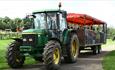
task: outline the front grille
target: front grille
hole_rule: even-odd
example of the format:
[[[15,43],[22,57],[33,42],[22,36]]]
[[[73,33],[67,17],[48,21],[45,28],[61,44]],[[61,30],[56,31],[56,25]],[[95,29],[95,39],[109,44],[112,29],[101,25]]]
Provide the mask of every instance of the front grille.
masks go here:
[[[22,37],[24,39],[26,39],[26,41],[23,41],[23,46],[35,46],[37,43],[37,37],[38,39],[37,34],[23,34]],[[29,41],[29,39],[32,39],[32,41]]]

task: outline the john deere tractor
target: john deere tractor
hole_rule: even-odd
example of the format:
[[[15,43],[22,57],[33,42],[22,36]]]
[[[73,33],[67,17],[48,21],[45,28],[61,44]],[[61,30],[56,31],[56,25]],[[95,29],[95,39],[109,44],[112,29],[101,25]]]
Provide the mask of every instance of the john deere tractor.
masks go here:
[[[10,44],[8,49],[7,56],[8,65],[13,68],[18,68],[23,66],[25,59],[25,57],[29,55],[33,57],[35,60],[39,61],[44,62],[47,69],[50,70],[54,70],[58,68],[61,62],[61,59],[64,58],[64,61],[67,62],[71,63],[76,62],[78,56],[79,48],[79,43],[78,38],[76,34],[76,30],[72,29],[70,29],[66,26],[68,25],[66,21],[67,12],[63,10],[58,9],[56,10],[46,10],[33,12],[31,16],[30,14],[27,18],[31,19],[32,20],[31,27],[28,29],[23,31],[22,33],[22,37],[21,38],[17,38],[13,39],[16,40],[11,44]]]

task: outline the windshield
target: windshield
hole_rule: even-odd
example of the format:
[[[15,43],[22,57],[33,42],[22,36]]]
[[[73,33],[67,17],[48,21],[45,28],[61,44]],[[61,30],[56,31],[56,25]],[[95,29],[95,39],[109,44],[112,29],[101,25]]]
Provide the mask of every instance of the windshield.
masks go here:
[[[35,29],[42,29],[46,28],[46,17],[45,13],[38,13],[40,14],[35,14],[36,18],[34,18],[34,21]]]
[[[50,29],[51,27],[51,23],[56,23],[56,13],[38,13],[33,15],[35,15],[34,21],[34,25],[35,29]]]

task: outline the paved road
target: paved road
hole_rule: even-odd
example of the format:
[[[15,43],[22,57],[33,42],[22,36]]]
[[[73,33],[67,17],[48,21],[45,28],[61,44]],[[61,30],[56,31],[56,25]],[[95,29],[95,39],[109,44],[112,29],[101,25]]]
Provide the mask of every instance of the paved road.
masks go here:
[[[115,49],[114,47],[115,47],[115,46],[111,46],[103,49],[102,48],[102,53],[97,55],[94,55],[90,52],[89,51],[87,52],[82,51],[77,62],[78,63],[68,64],[62,63],[61,66],[60,70],[103,70],[102,65],[103,56],[104,56],[110,51]],[[14,69],[17,70],[45,70],[44,65],[41,63],[34,65],[24,66],[24,68],[20,69]]]

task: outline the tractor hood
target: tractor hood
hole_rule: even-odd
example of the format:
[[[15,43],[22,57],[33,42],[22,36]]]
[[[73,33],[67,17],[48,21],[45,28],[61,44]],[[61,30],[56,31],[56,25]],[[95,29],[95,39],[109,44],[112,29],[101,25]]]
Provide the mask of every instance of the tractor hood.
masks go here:
[[[47,32],[45,29],[27,29],[29,30],[25,30],[21,33],[24,34],[38,34],[42,35],[43,33],[43,35],[48,33]]]

